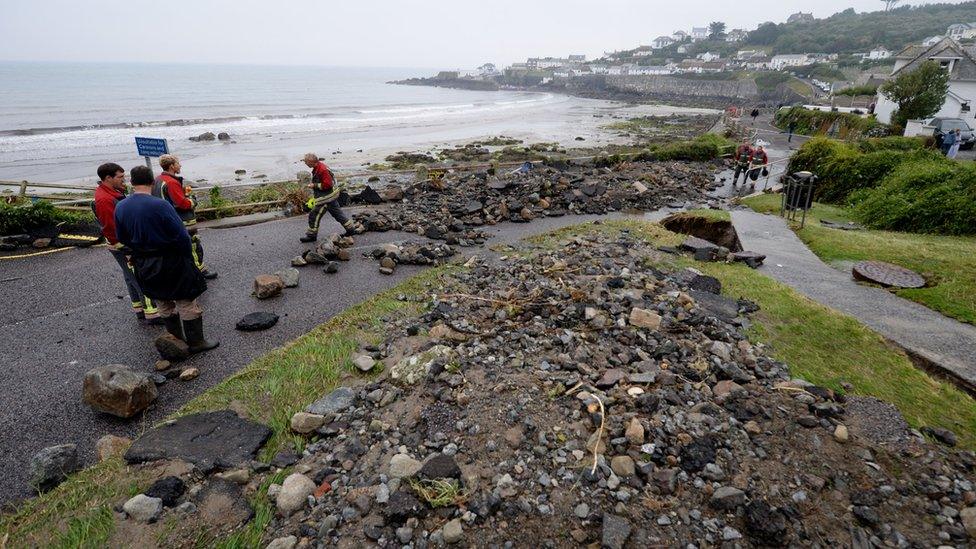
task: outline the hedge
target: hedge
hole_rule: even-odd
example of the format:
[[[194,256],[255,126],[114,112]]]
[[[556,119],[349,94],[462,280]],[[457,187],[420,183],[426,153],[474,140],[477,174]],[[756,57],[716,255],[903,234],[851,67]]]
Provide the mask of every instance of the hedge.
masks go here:
[[[33,204],[28,205],[8,204],[0,201],[0,235],[11,235],[29,233],[34,230],[51,226],[61,223],[73,224],[92,221],[94,217],[90,214],[69,212],[55,208],[50,202],[39,201]]]
[[[780,109],[774,117],[774,125],[782,129],[788,128],[791,121],[795,123],[794,133],[805,135],[826,135],[836,123],[837,128],[836,137],[843,139],[860,137],[873,129],[881,125],[873,116],[863,117],[859,115],[834,111],[824,111],[812,110],[797,106],[787,109]]]

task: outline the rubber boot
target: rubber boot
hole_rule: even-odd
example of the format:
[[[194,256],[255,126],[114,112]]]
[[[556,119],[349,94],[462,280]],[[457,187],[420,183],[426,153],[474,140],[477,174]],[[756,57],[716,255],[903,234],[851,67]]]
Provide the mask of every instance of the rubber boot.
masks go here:
[[[317,239],[317,234],[309,233],[308,233],[304,236],[300,237],[300,242],[305,243],[315,242]]]
[[[203,268],[200,272],[206,280],[212,280],[218,278],[218,273],[207,268]]]
[[[201,353],[217,347],[219,342],[206,340],[203,331],[203,323],[202,317],[197,319],[183,321],[183,328],[186,335],[186,340],[191,354]]]
[[[168,333],[180,340],[186,341],[182,324],[178,314],[174,314],[163,318],[163,322]]]

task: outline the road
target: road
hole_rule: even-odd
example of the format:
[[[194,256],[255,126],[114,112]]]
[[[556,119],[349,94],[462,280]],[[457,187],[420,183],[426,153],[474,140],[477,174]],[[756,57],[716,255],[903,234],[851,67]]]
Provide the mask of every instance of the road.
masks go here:
[[[55,444],[74,443],[88,464],[93,460],[95,440],[104,435],[134,436],[266,352],[305,333],[349,307],[421,271],[419,267],[401,266],[392,277],[378,274],[378,264],[360,254],[382,243],[419,238],[405,233],[369,233],[357,237],[352,261],[341,264],[339,274],[327,275],[314,266],[303,267],[299,288],[287,289],[282,296],[262,302],[250,296],[253,277],[289,266],[289,261],[306,247],[297,241],[303,230],[305,218],[291,218],[240,228],[200,230],[209,264],[221,274],[202,298],[207,334],[220,340],[220,347],[183,363],[201,369],[200,377],[190,382],[170,381],[160,387],[159,401],[140,419],[123,420],[94,412],[80,400],[84,373],[95,366],[117,363],[150,373],[158,357],[151,341],[163,328],[139,325],[132,314],[117,265],[104,248],[80,249],[18,260],[0,261],[0,304],[0,340],[3,350],[0,360],[0,472],[0,502],[12,502],[32,495],[27,485],[29,460],[38,450]],[[494,242],[504,242],[596,218],[594,215],[539,219],[529,224],[504,224],[487,228]],[[265,332],[241,333],[233,327],[244,314],[261,310],[271,311],[282,317],[277,326]],[[332,219],[322,232],[340,230]],[[471,248],[464,253],[477,253],[482,248]]]

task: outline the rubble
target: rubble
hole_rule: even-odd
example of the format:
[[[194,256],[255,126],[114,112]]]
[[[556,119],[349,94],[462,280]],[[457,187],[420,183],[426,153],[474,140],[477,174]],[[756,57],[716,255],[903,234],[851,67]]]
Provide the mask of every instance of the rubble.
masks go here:
[[[106,365],[89,370],[85,375],[83,382],[83,400],[95,410],[124,418],[129,418],[143,411],[156,400],[158,393],[155,385],[146,374],[135,372],[124,365]]]

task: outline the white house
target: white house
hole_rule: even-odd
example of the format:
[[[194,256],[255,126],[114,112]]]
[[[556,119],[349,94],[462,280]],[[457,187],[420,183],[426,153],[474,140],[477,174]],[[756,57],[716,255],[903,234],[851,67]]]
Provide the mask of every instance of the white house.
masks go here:
[[[927,47],[919,45],[908,46],[895,56],[895,66],[889,78],[895,77],[904,72],[909,72],[915,69],[926,60],[936,61],[949,72],[949,88],[943,107],[933,116],[940,117],[963,118],[972,126],[976,125],[974,114],[976,103],[976,47],[972,46],[965,47],[947,36],[936,44]],[[879,121],[889,123],[897,105],[879,93],[875,112]]]
[[[679,45],[676,51],[680,54],[687,54],[690,48],[687,45],[683,44]]]
[[[927,47],[935,44],[939,42],[944,36],[939,35],[935,35],[925,39],[922,43],[922,45]]]
[[[946,36],[958,41],[961,40],[976,38],[976,22],[972,22],[970,23],[959,23],[951,25],[947,28]]]
[[[480,76],[488,77],[493,76],[499,74],[495,64],[489,62],[482,65],[478,69]]]
[[[660,49],[669,46],[675,42],[673,38],[668,36],[659,36],[652,41],[651,46],[656,49]]]
[[[639,46],[633,53],[633,57],[643,57],[650,56],[654,55],[654,48],[651,46]]]
[[[629,69],[629,74],[638,75],[667,75],[673,73],[667,66],[635,66]]]
[[[608,74],[609,68],[607,65],[599,64],[593,64],[589,66],[589,67],[592,74]]]
[[[690,35],[686,32],[679,30],[672,33],[672,38],[677,42],[682,42],[690,38]]]
[[[569,55],[568,58],[569,63],[578,64],[585,63],[586,59],[586,55]]]
[[[706,27],[692,27],[691,38],[696,41],[706,39],[709,35],[709,29]]]
[[[866,59],[873,60],[881,60],[890,58],[893,53],[883,46],[879,45],[873,49],[867,54]]]
[[[616,65],[608,67],[607,74],[612,75],[621,75],[626,73],[625,65]]]
[[[809,54],[779,54],[781,55],[776,55],[771,58],[769,65],[773,70],[781,70],[785,68],[801,66],[810,64],[810,58]]]
[[[696,55],[697,59],[707,62],[715,61],[721,58],[720,54],[710,52],[706,52]]]

